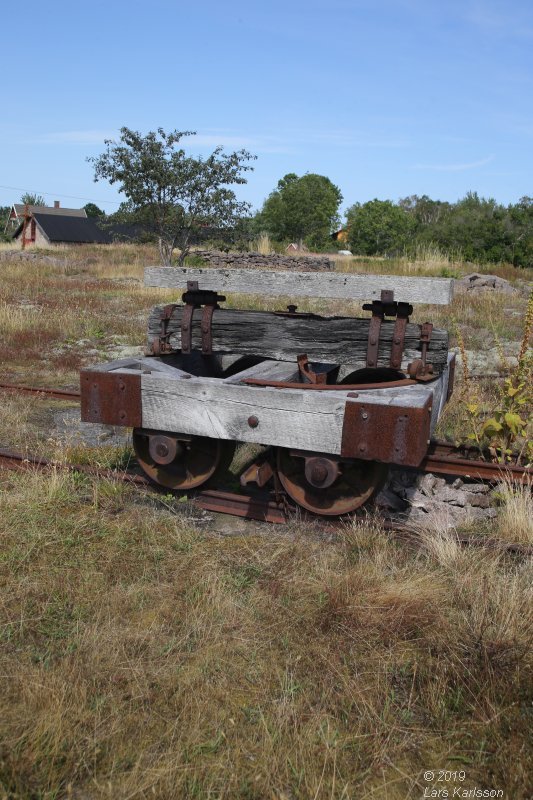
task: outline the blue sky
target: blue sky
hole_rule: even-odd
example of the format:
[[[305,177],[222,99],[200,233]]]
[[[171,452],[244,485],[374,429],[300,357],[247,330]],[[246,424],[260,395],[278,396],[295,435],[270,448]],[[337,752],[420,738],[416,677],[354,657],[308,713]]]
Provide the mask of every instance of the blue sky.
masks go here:
[[[198,131],[198,136],[187,143],[192,153],[207,153],[220,143],[230,150],[245,148],[259,156],[246,184],[237,193],[257,209],[284,174],[314,172],[328,176],[343,191],[344,207],[378,197],[394,199],[415,193],[452,201],[473,190],[507,204],[533,192],[533,5],[530,0],[306,0],[243,1],[99,0],[84,3],[62,0],[26,0],[24,6],[6,3],[1,15],[3,77],[0,90],[0,205],[17,202],[23,189],[45,194],[46,200],[79,207],[90,199],[109,212],[116,210],[121,196],[105,182],[94,183],[92,167],[84,159],[104,151],[104,138],[116,138],[122,125],[144,132],[158,128]]]

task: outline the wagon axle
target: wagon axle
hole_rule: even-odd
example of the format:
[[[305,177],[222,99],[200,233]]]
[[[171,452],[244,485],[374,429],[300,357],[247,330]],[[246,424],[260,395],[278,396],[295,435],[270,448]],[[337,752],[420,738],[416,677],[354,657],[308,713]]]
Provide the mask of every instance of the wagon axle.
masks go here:
[[[255,483],[262,486],[275,477],[288,496],[299,506],[318,515],[339,516],[354,511],[366,502],[380,487],[387,473],[387,467],[376,462],[346,459],[321,453],[275,448],[267,471],[257,463],[254,470],[246,469],[248,477],[243,483]],[[237,443],[211,438],[139,429],[133,431],[133,444],[139,465],[148,477],[158,485],[178,491],[188,491],[207,484],[230,466]]]

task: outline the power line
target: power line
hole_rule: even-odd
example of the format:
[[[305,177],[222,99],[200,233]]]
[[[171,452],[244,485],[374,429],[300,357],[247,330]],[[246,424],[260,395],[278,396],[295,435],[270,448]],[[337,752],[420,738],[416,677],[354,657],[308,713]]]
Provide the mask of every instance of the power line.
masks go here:
[[[108,203],[116,205],[120,205],[120,202],[108,200],[96,200],[92,198],[73,196],[56,192],[48,192],[40,190],[30,190],[20,187],[6,186],[0,185],[0,188],[27,193],[44,195],[70,199],[83,200],[95,203]]]

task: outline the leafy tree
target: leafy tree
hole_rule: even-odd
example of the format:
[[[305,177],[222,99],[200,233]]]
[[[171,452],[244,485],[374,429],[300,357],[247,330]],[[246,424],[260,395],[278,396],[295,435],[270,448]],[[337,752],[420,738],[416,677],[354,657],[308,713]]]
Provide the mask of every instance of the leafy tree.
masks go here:
[[[9,206],[0,206],[0,241],[5,242],[10,241],[11,237],[7,232],[8,223],[11,207]]]
[[[450,204],[437,200],[433,200],[426,195],[413,195],[399,200],[398,205],[413,216],[419,228],[422,229],[436,224],[440,221],[450,208]]]
[[[23,204],[33,206],[46,206],[46,203],[44,197],[40,195],[32,193],[26,193],[21,196],[20,201]]]
[[[133,213],[137,222],[157,235],[162,263],[169,266],[175,247],[180,249],[179,264],[182,265],[190,247],[192,235],[204,226],[227,228],[248,211],[249,203],[238,201],[230,186],[247,183],[243,173],[253,168],[246,163],[255,157],[243,149],[226,155],[219,146],[206,158],[188,156],[179,144],[183,138],[195,134],[189,131],[173,131],[166,133],[162,128],[144,135],[122,126],[120,141],[105,140],[107,151],[97,157],[86,159],[94,165],[95,181],[102,179],[118,184],[126,199],[125,208]]]
[[[395,205],[389,200],[381,200],[375,199],[364,204],[357,203],[347,210],[348,241],[353,252],[365,255],[379,255],[402,250],[416,229],[416,222],[412,215],[399,205]]]
[[[105,216],[105,212],[100,209],[96,204],[90,202],[83,207],[86,212],[87,216],[94,218]]]
[[[533,267],[533,198],[526,196],[521,198],[516,205],[509,206],[508,212],[513,231],[512,251],[509,260],[515,265],[520,266]]]
[[[277,240],[305,241],[312,246],[321,246],[339,221],[338,210],[343,197],[340,191],[326,176],[308,173],[301,177],[290,172],[279,181],[276,190],[271,193],[265,202],[259,216],[259,224]]]

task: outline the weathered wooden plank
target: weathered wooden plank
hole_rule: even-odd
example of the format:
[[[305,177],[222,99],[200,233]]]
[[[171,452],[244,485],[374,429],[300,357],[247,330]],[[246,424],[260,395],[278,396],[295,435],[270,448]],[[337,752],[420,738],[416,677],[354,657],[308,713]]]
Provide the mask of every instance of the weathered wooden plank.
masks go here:
[[[140,369],[139,365],[143,358],[125,358],[123,359],[118,359],[108,363],[95,365],[84,368],[87,371],[91,370],[92,371],[103,372],[121,370],[119,369],[127,368]]]
[[[218,309],[213,314],[213,350],[239,352],[279,361],[295,361],[298,354],[306,352],[311,360],[348,365],[351,371],[365,366],[370,318],[361,319],[346,317],[334,317],[328,318],[312,315],[283,316],[261,311],[243,311],[228,309]],[[445,367],[448,353],[448,331],[434,327],[430,343],[427,359],[434,367],[436,373],[440,373]],[[406,331],[402,368],[406,369],[408,362],[420,357],[420,325],[409,322]],[[381,328],[378,366],[389,366],[394,322],[384,321]],[[184,306],[177,305],[168,324],[171,346],[178,351],[181,345],[180,325]],[[161,306],[156,306],[150,315],[148,325],[148,345],[159,336]],[[201,349],[200,314],[196,314],[193,319],[193,347]]]
[[[281,380],[286,382],[299,379],[299,372],[298,367],[285,361],[279,361],[267,360],[224,379],[223,383],[238,383],[248,378],[260,378],[264,380]]]
[[[340,454],[345,405],[348,393],[323,391],[311,392],[303,390],[261,388],[228,383],[215,378],[193,378],[189,380],[172,380],[160,375],[143,374],[141,378],[142,406],[142,425],[147,428],[207,436],[215,438],[289,447],[335,454]],[[428,398],[433,396],[441,378],[430,384],[361,392],[359,398],[348,401],[381,406],[391,405],[423,408]],[[249,427],[248,418],[254,415],[259,421],[258,427]]]
[[[157,267],[145,268],[144,279],[145,286],[151,287],[185,289],[187,281],[198,281],[200,288],[223,291],[230,293],[258,294],[267,296],[310,297],[329,299],[356,299],[369,301],[380,298],[382,290],[394,290],[395,300],[413,303],[421,303],[445,305],[450,303],[453,295],[453,283],[452,279],[387,275],[376,275],[343,273],[270,271],[235,269],[216,269]]]
[[[165,362],[156,357],[149,357],[142,360],[142,370],[148,370],[153,373],[163,374],[176,378],[190,377],[190,373],[187,372],[180,369],[175,366]]]

